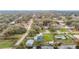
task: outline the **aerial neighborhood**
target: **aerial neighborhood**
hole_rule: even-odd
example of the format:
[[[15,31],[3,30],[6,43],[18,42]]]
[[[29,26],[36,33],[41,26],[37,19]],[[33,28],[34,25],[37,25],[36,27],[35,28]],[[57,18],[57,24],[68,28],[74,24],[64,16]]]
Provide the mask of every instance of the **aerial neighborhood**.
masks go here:
[[[10,12],[4,11],[0,11],[0,49],[79,49],[79,11],[57,11],[49,10],[47,11],[8,11]]]

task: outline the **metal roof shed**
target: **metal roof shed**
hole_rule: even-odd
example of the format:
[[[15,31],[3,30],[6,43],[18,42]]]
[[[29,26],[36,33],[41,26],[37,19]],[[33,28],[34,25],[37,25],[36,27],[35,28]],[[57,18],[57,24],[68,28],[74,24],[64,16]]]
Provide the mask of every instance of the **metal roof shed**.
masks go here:
[[[58,35],[54,37],[57,39],[66,39],[65,36],[61,35]]]

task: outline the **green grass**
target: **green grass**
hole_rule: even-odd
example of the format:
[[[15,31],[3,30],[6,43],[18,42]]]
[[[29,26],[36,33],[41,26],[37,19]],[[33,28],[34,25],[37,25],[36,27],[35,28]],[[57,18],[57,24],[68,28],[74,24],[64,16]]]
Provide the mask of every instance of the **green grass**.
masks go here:
[[[14,43],[10,40],[0,40],[0,48],[8,48],[12,47],[12,43]]]
[[[70,44],[68,45],[73,44],[73,41],[70,39],[65,39],[67,40],[62,40],[63,43],[67,45]]]
[[[6,40],[16,40],[20,39],[22,35],[11,35],[13,36],[9,36],[4,39]]]
[[[67,32],[69,31],[65,28],[61,28],[60,31],[63,32]]]
[[[74,37],[70,34],[69,33],[66,37],[66,39],[65,43],[70,44],[74,44],[72,37]]]
[[[74,44],[73,40],[71,40],[73,39],[67,36],[66,37],[65,35],[66,39],[56,40],[62,42],[67,45],[69,45]]]
[[[45,41],[52,41],[53,39],[53,35],[51,34],[44,34],[43,36]]]

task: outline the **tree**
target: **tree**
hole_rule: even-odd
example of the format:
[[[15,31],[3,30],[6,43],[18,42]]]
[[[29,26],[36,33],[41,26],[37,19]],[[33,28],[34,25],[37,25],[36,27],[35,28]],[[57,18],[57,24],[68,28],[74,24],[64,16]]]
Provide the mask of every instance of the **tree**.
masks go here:
[[[74,28],[77,30],[79,30],[79,23],[75,22],[73,22],[72,25],[76,27]]]
[[[7,32],[5,33],[4,34],[4,35],[8,35],[9,37],[9,35],[22,34],[26,32],[26,29],[24,27],[20,26],[16,26],[12,25],[14,26],[9,27]]]

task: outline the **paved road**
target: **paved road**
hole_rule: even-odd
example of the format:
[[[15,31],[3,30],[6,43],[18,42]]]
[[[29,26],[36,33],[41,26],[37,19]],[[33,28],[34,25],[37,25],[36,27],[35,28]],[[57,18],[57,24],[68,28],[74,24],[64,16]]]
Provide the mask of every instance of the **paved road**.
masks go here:
[[[18,46],[25,38],[26,36],[27,38],[27,36],[30,31],[33,21],[33,19],[30,19],[28,27],[26,33],[16,42],[14,46]]]

